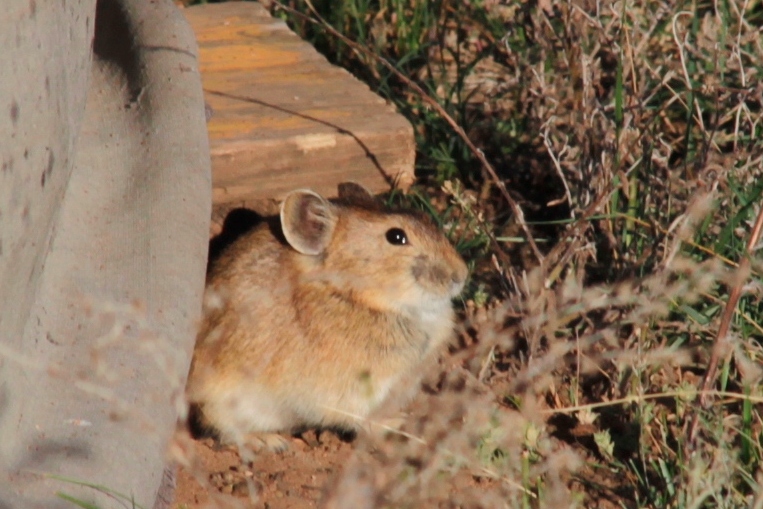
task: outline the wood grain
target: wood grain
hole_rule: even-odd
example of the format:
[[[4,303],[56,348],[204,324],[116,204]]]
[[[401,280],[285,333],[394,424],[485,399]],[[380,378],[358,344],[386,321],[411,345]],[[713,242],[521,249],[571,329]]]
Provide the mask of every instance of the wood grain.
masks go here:
[[[332,65],[310,45],[291,32],[281,20],[275,19],[259,4],[251,2],[230,2],[195,6],[183,10],[199,42],[200,66],[206,101],[213,111],[208,125],[213,171],[213,200],[218,209],[280,197],[294,188],[307,187],[331,197],[340,181],[354,180],[377,192],[386,191],[396,180],[403,189],[412,183],[415,148],[412,127],[394,108],[346,71]]]

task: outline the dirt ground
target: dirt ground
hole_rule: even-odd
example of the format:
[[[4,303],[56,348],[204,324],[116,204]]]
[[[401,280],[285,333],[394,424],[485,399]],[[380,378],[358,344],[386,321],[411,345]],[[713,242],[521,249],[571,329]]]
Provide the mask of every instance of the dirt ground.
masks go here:
[[[375,462],[375,451],[356,446],[356,441],[328,432],[309,431],[301,437],[291,437],[288,450],[281,452],[266,451],[256,454],[254,461],[244,461],[235,448],[220,448],[211,437],[192,441],[192,454],[198,463],[192,468],[178,468],[176,496],[172,509],[309,509],[321,507],[357,507],[345,500],[338,505],[334,503],[342,474],[360,465],[368,465]],[[450,479],[447,498],[452,496],[455,500],[463,496],[472,500],[475,492],[491,489],[495,484],[493,480],[473,476],[464,472]],[[442,506],[442,501],[432,500],[428,507],[463,507],[459,504]],[[373,496],[369,495],[362,505],[373,504]],[[362,496],[362,481],[358,485]]]
[[[192,454],[198,463],[191,469],[178,467],[176,495],[171,509],[292,509],[377,507],[373,490],[364,491],[362,467],[378,463],[377,453],[329,432],[318,434],[310,430],[301,438],[294,437],[290,441],[288,450],[281,452],[266,451],[258,454],[253,462],[244,461],[234,448],[221,448],[210,438],[192,440]],[[417,500],[415,508],[471,508],[508,507],[499,481],[463,471],[449,478],[444,492],[422,504],[422,500]],[[592,471],[587,464],[579,473],[585,478],[597,480],[598,486],[593,492],[587,483],[572,482],[570,488],[580,493],[586,492],[586,507],[617,508],[630,497],[622,491],[624,480]],[[335,503],[344,477],[357,484],[352,487],[362,497]],[[587,457],[585,449],[579,442],[573,449]],[[359,467],[360,475],[347,475],[349,471]]]
[[[257,454],[254,463],[245,463],[234,449],[221,449],[209,438],[193,441],[194,451],[200,463],[195,469],[196,475],[184,468],[178,469],[176,497],[173,509],[199,509],[209,507],[231,507],[238,500],[244,507],[278,509],[301,509],[316,508],[323,497],[324,488],[352,452],[352,444],[343,441],[334,434],[326,432],[316,436],[315,432],[307,432],[304,440],[296,437],[290,440],[289,449],[283,452],[264,452]]]

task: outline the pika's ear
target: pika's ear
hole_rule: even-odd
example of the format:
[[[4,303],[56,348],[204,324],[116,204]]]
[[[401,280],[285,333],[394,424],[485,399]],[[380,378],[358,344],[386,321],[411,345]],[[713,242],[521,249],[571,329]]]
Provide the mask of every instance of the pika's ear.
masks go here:
[[[288,243],[298,252],[308,255],[318,255],[326,249],[332,237],[337,220],[333,207],[327,200],[310,190],[297,190],[288,194],[281,205],[280,216],[283,233]]]
[[[374,196],[363,186],[355,182],[345,182],[338,185],[338,197],[340,201],[347,203],[373,208],[379,208],[380,204]]]

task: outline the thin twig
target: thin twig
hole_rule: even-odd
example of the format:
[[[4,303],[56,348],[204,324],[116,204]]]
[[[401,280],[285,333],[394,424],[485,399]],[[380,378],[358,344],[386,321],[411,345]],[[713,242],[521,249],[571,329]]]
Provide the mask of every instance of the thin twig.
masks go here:
[[[451,127],[456,134],[462,139],[474,156],[478,159],[493,181],[510,207],[526,236],[527,240],[539,262],[543,262],[544,258],[535,241],[526,223],[522,209],[509,193],[504,183],[500,178],[481,150],[475,146],[461,126],[451,117],[439,102],[431,97],[415,82],[406,76],[387,60],[374,52],[351,40],[339,32],[319,14],[310,0],[304,0],[315,19],[277,1],[273,2],[278,8],[290,13],[294,14],[307,21],[321,26],[334,37],[346,44],[354,51],[359,54],[368,56],[375,60],[383,66],[417,94],[423,101],[434,109]]]
[[[570,214],[570,218],[574,220],[575,218],[575,210],[570,189],[560,164],[558,156],[554,152],[553,146],[549,136],[549,131],[548,124],[553,118],[544,124],[542,136],[549,155],[553,162],[558,175],[564,186],[566,199],[569,206]],[[565,147],[560,154],[560,157],[568,145],[565,144]]]
[[[700,404],[703,408],[707,408],[709,400],[710,390],[715,383],[719,364],[722,356],[727,363],[731,355],[727,347],[726,341],[732,318],[742,293],[745,280],[739,280],[731,290],[722,315],[718,331],[714,341],[710,360],[700,387]],[[750,259],[760,239],[763,228],[763,205],[759,211],[747,244],[745,255],[739,263],[739,273],[744,274],[749,272],[751,264]],[[693,449],[698,431],[700,412],[694,413],[689,429],[689,435],[688,446]]]
[[[582,411],[586,411],[597,410],[603,408],[610,408],[621,405],[627,405],[662,399],[672,398],[686,400],[696,395],[697,391],[690,389],[679,389],[677,390],[666,391],[644,394],[638,394],[630,395],[620,398],[592,403],[541,409],[540,413],[544,415],[563,414],[570,414]],[[709,395],[723,397],[728,402],[746,400],[756,404],[763,404],[763,397],[759,396],[728,391],[711,390],[709,391],[699,391],[700,396]]]

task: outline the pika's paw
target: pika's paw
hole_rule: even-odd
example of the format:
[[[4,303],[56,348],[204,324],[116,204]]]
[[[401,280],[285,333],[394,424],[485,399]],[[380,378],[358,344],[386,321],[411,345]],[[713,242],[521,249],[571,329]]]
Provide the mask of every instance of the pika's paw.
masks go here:
[[[270,451],[275,452],[283,452],[289,448],[289,439],[277,433],[251,433],[245,436],[244,446],[256,452]]]

